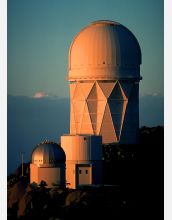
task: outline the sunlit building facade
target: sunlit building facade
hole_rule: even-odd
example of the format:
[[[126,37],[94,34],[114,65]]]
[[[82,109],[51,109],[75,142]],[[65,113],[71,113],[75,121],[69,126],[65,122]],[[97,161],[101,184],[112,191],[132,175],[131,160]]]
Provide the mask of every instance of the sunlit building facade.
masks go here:
[[[32,154],[31,173],[31,182],[39,183],[43,179],[49,187],[52,187],[54,182],[57,185],[65,185],[71,188],[77,188],[84,185],[97,185],[102,184],[102,162],[103,158],[102,149],[102,145],[122,145],[138,144],[139,120],[139,83],[141,79],[140,72],[141,56],[141,52],[139,44],[132,32],[122,25],[116,22],[110,21],[96,21],[81,30],[72,41],[69,51],[68,78],[70,89],[70,134],[61,136],[61,148],[56,144],[47,142],[41,144],[36,147]]]
[[[66,154],[66,182],[68,187],[73,188],[77,188],[78,186],[85,185],[93,185],[102,184],[102,137],[100,136],[88,135],[65,135],[61,137],[61,145],[63,148]]]
[[[82,29],[75,37],[70,47],[69,54],[69,71],[68,78],[70,85],[70,134],[84,134],[101,135],[103,139],[103,144],[111,144],[115,143],[124,144],[136,144],[138,141],[139,119],[139,82],[141,78],[140,75],[141,53],[140,47],[135,37],[127,28],[120,24],[112,21],[97,21]]]
[[[72,42],[69,51],[68,78],[70,89],[70,134],[61,137],[61,145],[66,154],[66,180],[71,188],[75,188],[80,185],[89,184],[102,184],[102,144],[138,144],[139,120],[139,82],[141,79],[140,75],[141,53],[140,47],[136,38],[127,28],[120,24],[112,21],[96,21],[81,30],[76,36]]]

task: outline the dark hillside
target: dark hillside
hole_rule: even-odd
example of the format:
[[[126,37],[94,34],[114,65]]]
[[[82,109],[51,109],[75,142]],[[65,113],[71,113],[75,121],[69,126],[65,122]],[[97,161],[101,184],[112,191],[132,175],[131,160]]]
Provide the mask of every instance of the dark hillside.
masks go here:
[[[103,151],[104,149],[104,185],[97,187],[86,187],[75,190],[55,188],[51,189],[47,189],[43,183],[39,186],[36,184],[29,184],[29,163],[24,165],[24,177],[21,176],[21,167],[18,168],[12,175],[8,176],[8,220],[21,219],[25,220],[36,219],[46,220],[69,219],[142,219],[163,219],[163,190],[164,146],[164,128],[159,126],[150,128],[146,127],[142,127],[140,130],[140,144],[136,146],[104,146]]]

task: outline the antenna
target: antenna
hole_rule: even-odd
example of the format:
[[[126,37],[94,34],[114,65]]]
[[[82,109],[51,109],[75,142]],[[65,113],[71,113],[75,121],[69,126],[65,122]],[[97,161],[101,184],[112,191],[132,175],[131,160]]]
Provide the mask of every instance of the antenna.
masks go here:
[[[23,162],[23,158],[24,152],[19,153],[21,154],[21,160],[22,172],[22,177],[24,176],[23,172],[24,174],[23,170],[24,171],[23,167],[24,169]]]

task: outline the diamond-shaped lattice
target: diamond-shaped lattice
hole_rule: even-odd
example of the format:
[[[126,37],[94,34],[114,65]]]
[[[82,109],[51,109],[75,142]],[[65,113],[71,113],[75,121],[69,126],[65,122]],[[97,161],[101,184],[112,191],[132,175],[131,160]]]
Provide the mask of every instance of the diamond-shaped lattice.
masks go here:
[[[97,125],[96,127],[97,123],[97,101],[95,100],[87,100],[87,102],[89,113],[91,120],[92,125],[93,127],[94,133],[96,133]]]
[[[117,141],[116,134],[114,129],[113,122],[112,120],[110,111],[109,106],[107,103],[106,105],[103,117],[102,124],[100,130],[100,134],[101,134],[103,138],[103,142],[107,142],[112,143],[116,141]]]
[[[70,129],[71,133],[86,134],[94,134],[103,136],[103,143],[110,143],[119,141],[123,125],[129,95],[132,93],[131,85],[127,87],[125,83],[121,85],[118,80],[115,82],[77,82],[76,85],[71,85],[71,118]],[[125,91],[124,92],[123,87],[125,87]]]
[[[87,99],[88,95],[89,95],[94,84],[93,82],[89,83],[80,83],[80,87],[82,90],[83,96],[84,94],[85,99]]]
[[[109,97],[109,99],[116,99],[114,100],[122,99],[123,101],[123,96],[120,85],[119,86],[119,82],[118,81],[115,85],[115,86],[112,91]]]
[[[98,84],[102,91],[105,97],[108,98],[112,91],[116,83],[117,82],[108,83],[98,82]]]
[[[103,101],[98,101],[97,104],[97,127],[96,134],[99,135],[100,133],[100,129],[102,124],[103,116],[105,111],[106,103],[107,105],[107,100]]]
[[[88,109],[87,103],[85,102],[84,110],[82,118],[81,125],[80,133],[83,134],[94,134],[91,121],[90,116]]]
[[[87,98],[89,100],[96,100],[98,95],[97,94],[96,83],[94,83],[94,85],[91,90]]]
[[[87,103],[90,116],[93,129],[94,133],[95,134],[99,134],[100,128],[102,121],[104,111],[106,103],[106,99],[107,100],[102,91],[97,82],[96,82],[93,87],[86,101]]]
[[[120,136],[122,128],[125,112],[126,111],[127,101],[126,97],[119,83],[120,82],[117,82],[113,90],[108,99],[108,103],[110,108],[112,118],[114,127],[117,137],[118,141],[120,138]]]
[[[74,117],[76,125],[75,128],[76,126],[76,132],[79,133],[80,131],[81,122],[83,114],[85,102],[83,101],[73,101],[73,107]]]
[[[97,99],[100,101],[101,100],[107,100],[107,99],[102,90],[100,86],[98,85],[100,84],[96,82],[97,95]]]

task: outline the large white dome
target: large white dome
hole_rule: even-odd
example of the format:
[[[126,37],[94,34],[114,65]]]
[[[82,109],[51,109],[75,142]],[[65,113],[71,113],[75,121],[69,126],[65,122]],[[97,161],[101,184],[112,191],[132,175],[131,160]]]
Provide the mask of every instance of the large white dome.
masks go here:
[[[133,78],[140,79],[141,50],[137,40],[135,37],[127,28],[120,24],[112,21],[97,21],[92,23],[88,26],[83,29],[77,34],[72,43],[70,47],[69,54],[69,73],[68,77],[69,81],[78,80],[107,80],[124,79]]]

